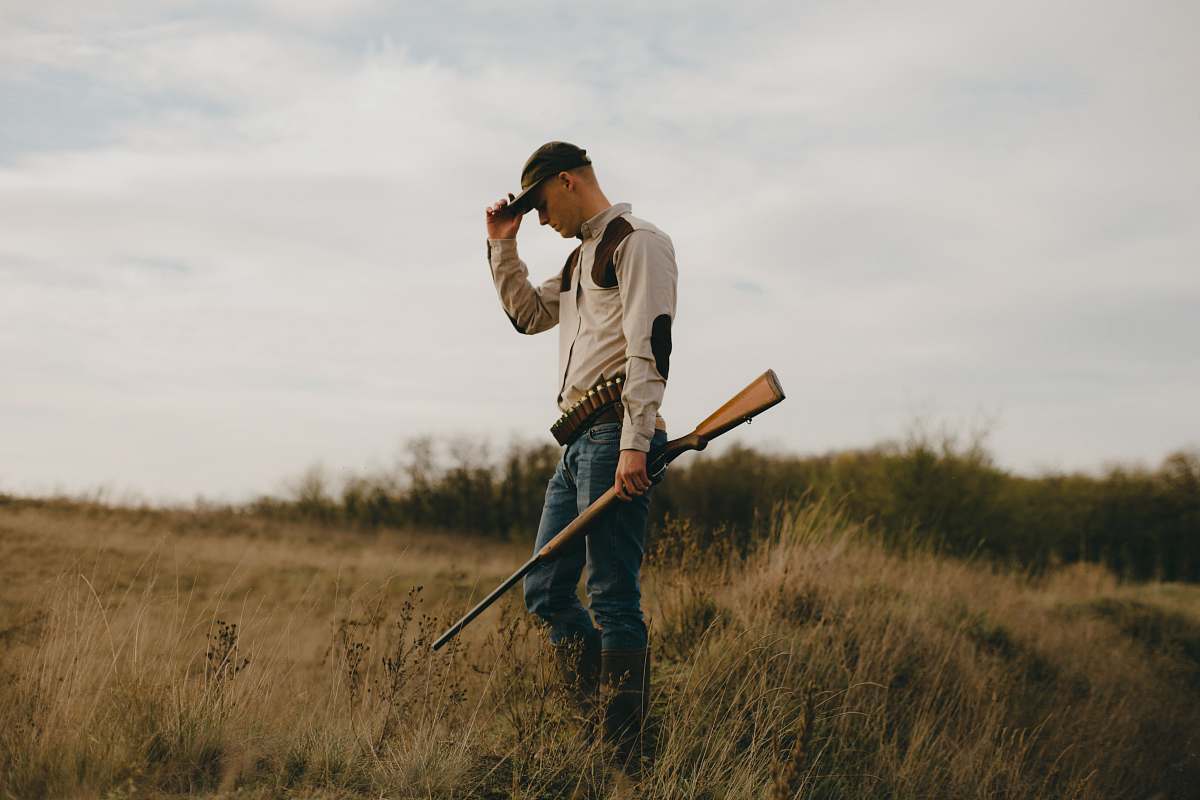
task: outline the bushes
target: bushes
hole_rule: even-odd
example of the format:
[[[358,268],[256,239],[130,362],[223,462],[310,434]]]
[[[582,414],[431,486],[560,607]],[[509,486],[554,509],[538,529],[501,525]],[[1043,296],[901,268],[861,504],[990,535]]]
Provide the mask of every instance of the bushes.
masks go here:
[[[1050,474],[1038,477],[1018,476],[996,467],[978,439],[961,446],[954,438],[916,435],[903,444],[884,444],[871,449],[805,457],[768,455],[737,446],[716,457],[700,454],[684,467],[672,467],[670,476],[659,488],[651,512],[656,523],[665,515],[688,520],[711,532],[724,525],[739,544],[754,527],[755,520],[780,499],[827,497],[841,504],[853,520],[870,523],[891,545],[927,544],[954,556],[980,555],[1037,571],[1058,563],[1093,561],[1105,563],[1125,578],[1200,581],[1200,452],[1178,452],[1168,457],[1157,471],[1114,466],[1102,475]]]
[[[1200,452],[1179,452],[1169,456],[1156,471],[1114,466],[1102,475],[1054,474],[1032,477],[1015,475],[997,467],[978,437],[963,444],[950,435],[936,437],[918,433],[901,443],[887,443],[868,449],[811,456],[766,454],[741,445],[720,448],[720,455],[690,454],[671,466],[666,480],[657,487],[651,509],[651,537],[659,534],[668,520],[688,521],[704,547],[718,541],[743,555],[752,545],[757,523],[778,502],[826,497],[841,505],[852,520],[868,523],[892,546],[931,545],[948,554],[985,557],[1038,571],[1057,563],[1101,561],[1126,578],[1200,581]],[[553,445],[514,444],[496,461],[485,448],[460,440],[438,444],[426,437],[410,442],[407,459],[393,471],[350,477],[337,498],[319,471],[310,470],[294,487],[291,501],[264,498],[251,507],[260,514],[368,526],[416,526],[474,531],[502,538],[531,538],[537,527],[546,485],[561,451]]]

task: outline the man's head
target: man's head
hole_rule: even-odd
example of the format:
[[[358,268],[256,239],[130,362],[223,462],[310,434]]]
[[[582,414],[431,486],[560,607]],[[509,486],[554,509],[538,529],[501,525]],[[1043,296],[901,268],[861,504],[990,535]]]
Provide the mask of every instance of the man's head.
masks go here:
[[[590,160],[583,149],[564,142],[550,142],[539,148],[527,161],[522,171],[522,192],[510,203],[517,213],[524,213],[529,210],[537,209],[540,224],[549,225],[564,238],[578,237],[582,223],[610,205],[599,186]]]

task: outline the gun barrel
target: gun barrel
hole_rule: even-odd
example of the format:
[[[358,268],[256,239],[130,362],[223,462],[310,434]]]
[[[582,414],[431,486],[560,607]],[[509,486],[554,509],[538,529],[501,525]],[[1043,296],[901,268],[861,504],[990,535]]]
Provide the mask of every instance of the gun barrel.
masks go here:
[[[441,635],[432,645],[432,650],[437,651],[457,634],[476,617],[530,571],[541,559],[541,555],[535,555],[514,573]]]

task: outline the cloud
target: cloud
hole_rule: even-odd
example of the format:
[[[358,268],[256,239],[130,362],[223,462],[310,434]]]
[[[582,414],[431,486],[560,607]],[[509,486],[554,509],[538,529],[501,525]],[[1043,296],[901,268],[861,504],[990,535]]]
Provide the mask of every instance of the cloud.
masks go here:
[[[0,402],[0,489],[117,484],[164,497],[261,492],[316,459],[348,469],[388,455],[406,434],[423,431],[542,437],[553,414],[554,336],[516,337],[498,308],[483,258],[482,206],[515,185],[520,164],[538,142],[561,137],[589,147],[608,193],[671,233],[680,262],[680,306],[666,419],[680,433],[768,365],[778,370],[791,396],[764,425],[733,435],[807,450],[856,445],[899,433],[919,408],[953,419],[999,414],[994,444],[1003,464],[1093,465],[1108,457],[1151,458],[1200,437],[1185,403],[1199,400],[1192,314],[1197,293],[1198,118],[1188,90],[1198,59],[1185,36],[1196,13],[1183,3],[1133,18],[1121,7],[931,4],[889,15],[872,6],[657,6],[633,22],[618,8],[514,5],[502,21],[483,3],[450,11],[385,4],[268,3],[208,11],[127,1],[76,15],[57,4],[0,17],[0,96],[17,122],[0,135],[0,319],[0,359],[8,376]],[[570,245],[526,220],[520,246],[536,277],[556,270]],[[536,17],[541,35],[520,35]]]

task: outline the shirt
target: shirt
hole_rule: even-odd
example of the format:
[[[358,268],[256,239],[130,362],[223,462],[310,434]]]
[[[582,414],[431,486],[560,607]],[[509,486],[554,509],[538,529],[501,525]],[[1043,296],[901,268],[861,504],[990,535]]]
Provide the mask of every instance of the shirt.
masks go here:
[[[671,348],[671,326],[676,306],[677,268],[672,240],[653,224],[633,216],[629,203],[613,205],[583,223],[579,234],[580,244],[569,256],[560,272],[536,286],[529,282],[527,265],[519,258],[515,239],[489,239],[487,245],[489,263],[500,302],[517,332],[531,335],[559,326],[559,382],[556,401],[560,411],[566,411],[593,386],[622,374],[624,415],[620,448],[648,451],[655,427],[666,429],[659,411],[665,391]]]

